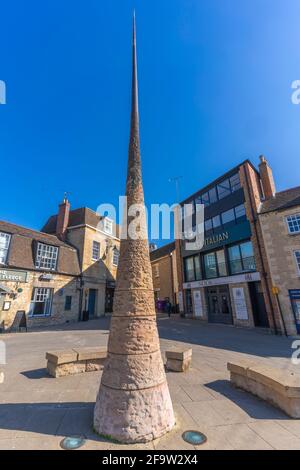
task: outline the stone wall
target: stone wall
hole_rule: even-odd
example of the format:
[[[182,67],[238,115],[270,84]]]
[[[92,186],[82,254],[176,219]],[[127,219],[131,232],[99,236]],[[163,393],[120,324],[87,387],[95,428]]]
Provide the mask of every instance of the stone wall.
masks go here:
[[[289,234],[285,217],[300,212],[300,206],[283,211],[279,211],[262,214],[259,215],[259,218],[265,245],[273,283],[279,290],[279,300],[288,334],[296,334],[295,320],[289,295],[289,289],[300,289],[300,278],[294,254],[294,250],[300,250],[300,234],[293,235]]]
[[[79,291],[77,288],[77,278],[70,276],[52,273],[52,280],[42,280],[41,276],[45,273],[41,272],[30,272],[29,270],[26,283],[19,283],[18,285],[14,282],[1,281],[2,285],[12,290],[14,294],[15,298],[8,294],[4,295],[4,300],[12,302],[8,311],[0,311],[0,325],[3,321],[7,329],[12,323],[18,310],[24,310],[27,316],[27,323],[29,328],[41,326],[61,324],[78,320],[79,306]],[[53,298],[51,316],[29,316],[32,294],[34,287],[44,287],[53,289]],[[65,311],[65,304],[66,296],[72,296],[71,310]],[[22,292],[18,293],[17,289],[22,288]]]

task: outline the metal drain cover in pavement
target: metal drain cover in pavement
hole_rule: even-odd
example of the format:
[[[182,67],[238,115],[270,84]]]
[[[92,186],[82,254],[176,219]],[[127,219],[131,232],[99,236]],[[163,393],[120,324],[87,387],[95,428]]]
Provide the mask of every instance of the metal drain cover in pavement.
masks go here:
[[[63,449],[68,450],[73,450],[82,447],[85,443],[85,439],[81,436],[70,436],[63,439],[60,444]]]
[[[190,431],[185,431],[182,435],[183,440],[193,445],[200,445],[207,441],[207,437],[202,433],[197,431],[188,430]]]

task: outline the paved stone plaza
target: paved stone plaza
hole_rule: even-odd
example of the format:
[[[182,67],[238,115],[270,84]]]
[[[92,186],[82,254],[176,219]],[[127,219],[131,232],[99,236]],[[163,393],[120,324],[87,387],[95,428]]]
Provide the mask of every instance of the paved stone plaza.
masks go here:
[[[275,337],[262,330],[248,330],[219,325],[203,325],[193,320],[182,319],[176,316],[171,319],[161,316],[158,321],[162,352],[171,348],[184,346],[193,348],[192,369],[184,373],[167,372],[167,378],[176,416],[177,427],[167,435],[151,443],[127,446],[108,442],[94,434],[92,427],[94,403],[99,386],[99,371],[54,379],[46,375],[45,351],[50,350],[64,349],[82,346],[103,346],[107,343],[109,322],[108,318],[70,325],[62,328],[1,335],[0,339],[5,341],[7,346],[7,364],[0,368],[5,374],[4,382],[0,386],[0,449],[59,449],[62,438],[69,435],[85,435],[86,443],[81,449],[183,449],[187,450],[195,448],[182,440],[181,435],[184,430],[193,429],[203,431],[208,436],[208,441],[197,449],[300,449],[300,420],[289,419],[284,413],[245,392],[233,388],[229,382],[229,375],[226,368],[227,362],[246,357],[281,367],[294,369],[297,374],[300,370],[290,362],[292,338]]]

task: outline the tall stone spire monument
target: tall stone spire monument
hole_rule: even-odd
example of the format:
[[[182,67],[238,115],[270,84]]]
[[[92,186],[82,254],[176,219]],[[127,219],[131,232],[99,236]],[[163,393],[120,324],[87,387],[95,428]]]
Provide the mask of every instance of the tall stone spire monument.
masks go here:
[[[146,442],[162,436],[174,426],[174,415],[161,354],[156,321],[151,268],[146,223],[143,210],[138,214],[130,216],[132,206],[137,204],[144,208],[144,197],[142,180],[139,135],[138,91],[137,74],[136,39],[135,16],[133,22],[132,90],[131,121],[126,189],[128,212],[128,219],[122,229],[124,235],[124,228],[130,233],[130,226],[138,228],[136,235],[121,239],[120,254],[108,347],[108,354],[103,372],[94,412],[94,428],[100,434],[125,443]]]

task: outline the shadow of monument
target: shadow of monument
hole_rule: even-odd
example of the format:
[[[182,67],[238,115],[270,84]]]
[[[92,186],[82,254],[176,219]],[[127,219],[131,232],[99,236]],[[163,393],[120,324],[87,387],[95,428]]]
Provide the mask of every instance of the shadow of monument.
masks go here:
[[[57,436],[62,438],[73,435],[80,435],[88,439],[100,442],[111,443],[95,433],[93,429],[93,417],[94,403],[66,402],[68,403],[14,403],[0,404],[0,429],[11,431],[17,431],[18,434],[25,433],[22,437],[26,437],[26,433],[33,433],[43,435]]]

